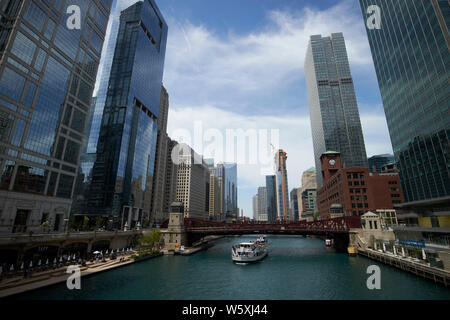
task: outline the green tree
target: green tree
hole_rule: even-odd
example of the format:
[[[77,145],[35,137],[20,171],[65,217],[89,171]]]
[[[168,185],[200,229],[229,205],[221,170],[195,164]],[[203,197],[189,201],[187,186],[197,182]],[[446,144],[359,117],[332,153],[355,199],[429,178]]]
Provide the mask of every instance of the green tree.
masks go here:
[[[153,247],[154,246],[158,244],[159,244],[161,237],[161,233],[160,229],[153,229],[150,234],[150,238],[152,242]]]
[[[315,221],[317,220],[319,216],[319,212],[315,212],[313,217]]]
[[[50,226],[49,222],[48,221],[44,221],[41,225],[41,227],[44,232],[47,231]]]
[[[86,216],[84,216],[83,223],[83,229],[86,230],[89,224],[89,218]]]
[[[103,226],[104,219],[102,217],[98,217],[97,222],[96,220],[96,224],[97,228],[99,228]]]

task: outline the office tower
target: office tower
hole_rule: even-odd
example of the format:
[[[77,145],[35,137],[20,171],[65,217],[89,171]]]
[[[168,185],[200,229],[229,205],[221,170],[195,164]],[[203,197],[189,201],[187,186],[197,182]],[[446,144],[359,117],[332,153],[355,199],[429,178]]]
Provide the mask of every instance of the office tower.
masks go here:
[[[388,164],[394,163],[395,162],[394,157],[393,155],[387,154],[382,154],[380,155],[375,155],[369,158],[368,159],[369,171],[373,173],[381,173],[382,171],[382,167]]]
[[[314,167],[312,167],[302,173],[301,181],[302,183],[302,187],[303,189],[312,188],[317,188],[316,171]]]
[[[316,189],[317,187],[316,171],[314,167],[312,167],[302,173],[302,179],[301,177],[302,184],[301,188],[297,188],[297,195],[296,193],[298,204],[298,211],[299,217],[302,217],[303,207],[301,204],[301,202],[303,190],[308,189]]]
[[[223,163],[222,167],[224,171],[224,212],[227,219],[236,219],[238,215],[237,196],[237,163]]]
[[[210,219],[219,220],[221,219],[220,205],[221,195],[221,190],[219,182],[219,178],[210,172],[209,193],[209,215]]]
[[[158,218],[162,220],[157,220],[155,219],[157,223],[161,223],[169,218],[170,208],[172,202],[176,201],[176,197],[177,183],[178,178],[177,174],[178,170],[178,166],[172,160],[171,154],[174,148],[178,143],[174,140],[167,137],[167,158],[166,163],[165,178],[163,200],[163,216]]]
[[[169,96],[166,89],[162,85],[161,90],[161,97],[159,109],[159,115],[157,120],[158,128],[155,162],[155,168],[152,191],[150,222],[159,221],[163,221],[169,217],[169,212],[164,213],[163,209],[164,205],[164,194],[166,174],[168,154],[168,146],[167,123],[169,104]]]
[[[285,151],[279,149],[275,156],[276,170],[276,190],[277,196],[278,218],[281,220],[287,221],[291,219],[289,212],[289,194],[288,189],[287,170],[286,165],[287,155]]]
[[[257,194],[252,197],[253,208],[253,219],[254,221],[258,221],[259,215],[259,203],[258,194]]]
[[[311,221],[314,220],[314,215],[317,211],[317,190],[315,189],[307,188],[302,191],[301,196],[298,200],[299,204],[302,208],[302,210],[301,214],[299,218],[301,220]]]
[[[115,226],[121,228],[126,225],[130,228],[149,219],[153,183],[158,124],[158,118],[166,115],[159,115],[161,100],[161,90],[167,33],[167,26],[161,14],[152,0],[147,0],[135,4],[122,11],[120,16],[115,49],[111,66],[98,141],[96,147],[96,157],[92,170],[92,180],[89,186],[83,209],[74,215],[89,215],[106,217]],[[95,112],[91,132],[95,129]],[[101,100],[100,95],[97,95],[97,106]],[[88,142],[88,153],[91,147]]]
[[[266,194],[268,222],[272,222],[276,221],[278,216],[277,205],[276,183],[276,176],[274,175],[270,175],[266,176]]]
[[[178,176],[176,196],[176,200],[183,203],[185,217],[190,218],[196,218],[205,220],[209,218],[209,208],[206,208],[208,193],[210,176],[209,171],[201,156],[196,153],[195,151],[185,144],[180,144],[179,152],[178,154],[179,160],[177,176]]]
[[[206,158],[208,159],[204,159],[204,161],[208,168],[214,168],[214,159],[212,158]]]
[[[448,1],[437,0],[421,1],[423,0],[395,1],[388,6],[381,1],[360,1],[365,25],[367,17],[367,6],[372,5],[382,6],[382,17],[380,29],[368,29],[367,34],[371,50],[385,112],[396,164],[399,171],[401,186],[406,202],[400,206],[404,214],[398,216],[399,221],[405,219],[410,223],[429,228],[434,227],[449,228],[450,218],[447,211],[450,206],[450,86],[449,80],[450,68],[449,5]]]
[[[267,191],[266,187],[258,187],[258,221],[268,221],[267,212]]]
[[[110,10],[111,1],[88,1],[74,0],[64,4],[59,1],[46,5],[43,1],[2,1],[0,7],[1,22],[0,27],[0,121],[0,216],[0,232],[41,232],[41,222],[48,221],[52,231],[62,231],[67,224],[71,206],[74,181],[78,170],[80,151],[83,140],[86,121],[89,113],[94,85]],[[80,7],[80,29],[69,29],[66,24],[67,8],[70,4]]]
[[[291,190],[290,195],[290,207],[292,215],[292,217],[294,221],[298,221],[299,217],[299,207],[298,198],[297,193],[298,195],[298,190],[299,189],[295,188]]]
[[[322,186],[322,177],[319,157],[328,150],[334,150],[341,153],[344,167],[368,166],[366,152],[352,77],[350,70],[343,33],[333,33],[330,38],[319,35],[311,35],[304,64],[309,107],[316,169],[320,171],[317,175],[317,185]]]

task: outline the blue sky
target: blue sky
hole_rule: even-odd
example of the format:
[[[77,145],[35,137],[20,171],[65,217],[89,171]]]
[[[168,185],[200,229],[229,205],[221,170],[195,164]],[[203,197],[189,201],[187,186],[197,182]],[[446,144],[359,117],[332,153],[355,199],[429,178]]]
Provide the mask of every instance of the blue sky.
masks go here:
[[[327,36],[332,32],[343,32],[345,39],[360,112],[367,153],[368,156],[384,153],[392,153],[392,149],[361,10],[357,0],[199,0],[155,0],[169,26],[169,31],[164,76],[164,84],[169,93],[170,105],[168,125],[168,132],[171,137],[181,128],[192,132],[194,121],[201,121],[204,128],[217,129],[225,135],[225,129],[279,129],[281,147],[287,152],[288,180],[290,190],[301,185],[301,172],[314,165],[314,160],[303,64],[309,36],[315,34]],[[258,165],[238,165],[238,205],[248,217],[252,215],[252,196],[257,192],[257,187],[265,185],[265,178]],[[133,3],[133,0],[118,0]]]

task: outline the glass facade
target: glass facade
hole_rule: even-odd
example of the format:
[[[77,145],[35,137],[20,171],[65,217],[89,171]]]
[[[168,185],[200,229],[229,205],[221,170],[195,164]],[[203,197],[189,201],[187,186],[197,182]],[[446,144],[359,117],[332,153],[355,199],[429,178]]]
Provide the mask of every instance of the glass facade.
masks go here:
[[[167,26],[153,1],[146,0],[134,4],[121,12],[114,53],[111,65],[106,94],[106,98],[97,97],[96,106],[93,116],[90,139],[99,136],[96,145],[91,144],[92,139],[88,142],[85,160],[82,164],[86,173],[81,179],[89,178],[80,190],[78,209],[74,214],[96,214],[119,218],[124,210],[124,206],[136,208],[145,215],[149,215],[154,171],[158,127],[157,122],[160,100],[167,33]],[[103,98],[104,103],[101,120],[98,120],[97,107],[102,104]],[[96,153],[91,152],[94,146]]]
[[[224,163],[223,166],[225,175],[224,184],[224,204],[225,208],[224,212],[229,216],[230,215],[234,218],[236,218],[238,213],[237,198],[237,163]]]
[[[38,1],[1,1],[0,11],[3,16],[17,19],[12,29],[3,23],[0,27],[0,54],[3,58],[0,67],[0,149],[0,169],[2,173],[0,189],[70,199],[73,191],[73,184],[77,169],[86,120],[90,108],[91,98],[111,4],[111,0],[73,0],[68,3],[44,0]],[[81,11],[81,29],[68,30],[66,23],[68,16],[66,12],[69,5],[78,5]]]
[[[449,36],[450,8],[448,0],[403,0],[391,1],[388,6],[385,1],[375,0],[360,0],[365,24],[367,7],[376,4],[381,10],[381,29],[367,29],[367,33],[378,81],[397,167],[399,171],[402,189],[406,202],[450,196],[450,84],[449,80],[450,68],[450,40]]]
[[[395,161],[394,156],[389,154],[384,154],[382,155],[376,155],[369,158],[368,159],[369,171],[375,173],[375,172],[380,173],[382,172],[382,167],[388,164],[396,162]],[[375,166],[375,171],[374,169]]]
[[[294,189],[291,190],[290,195],[290,207],[292,211],[293,220],[296,221],[300,220],[299,219],[299,206],[297,193],[298,191],[299,190],[294,188]],[[300,200],[300,206],[301,204],[301,198]]]
[[[316,168],[320,168],[320,155],[327,151],[336,151],[341,153],[344,167],[367,167],[367,157],[354,88],[344,38],[342,33],[332,33],[330,38],[319,35],[312,35],[310,39],[305,60],[305,72],[312,133]],[[320,173],[316,175],[318,186],[322,186],[322,176]]]
[[[277,210],[276,199],[277,199],[276,195],[275,176],[273,175],[268,175],[270,176],[266,176],[266,192],[267,210],[268,222],[272,222],[277,220]]]

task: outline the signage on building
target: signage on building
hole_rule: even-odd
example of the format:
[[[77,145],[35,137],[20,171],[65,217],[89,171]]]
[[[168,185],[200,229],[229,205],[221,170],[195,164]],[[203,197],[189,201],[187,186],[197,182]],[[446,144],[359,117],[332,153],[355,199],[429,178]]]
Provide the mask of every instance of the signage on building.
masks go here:
[[[413,246],[425,248],[425,243],[424,241],[410,240],[399,240],[400,243],[409,246]]]

